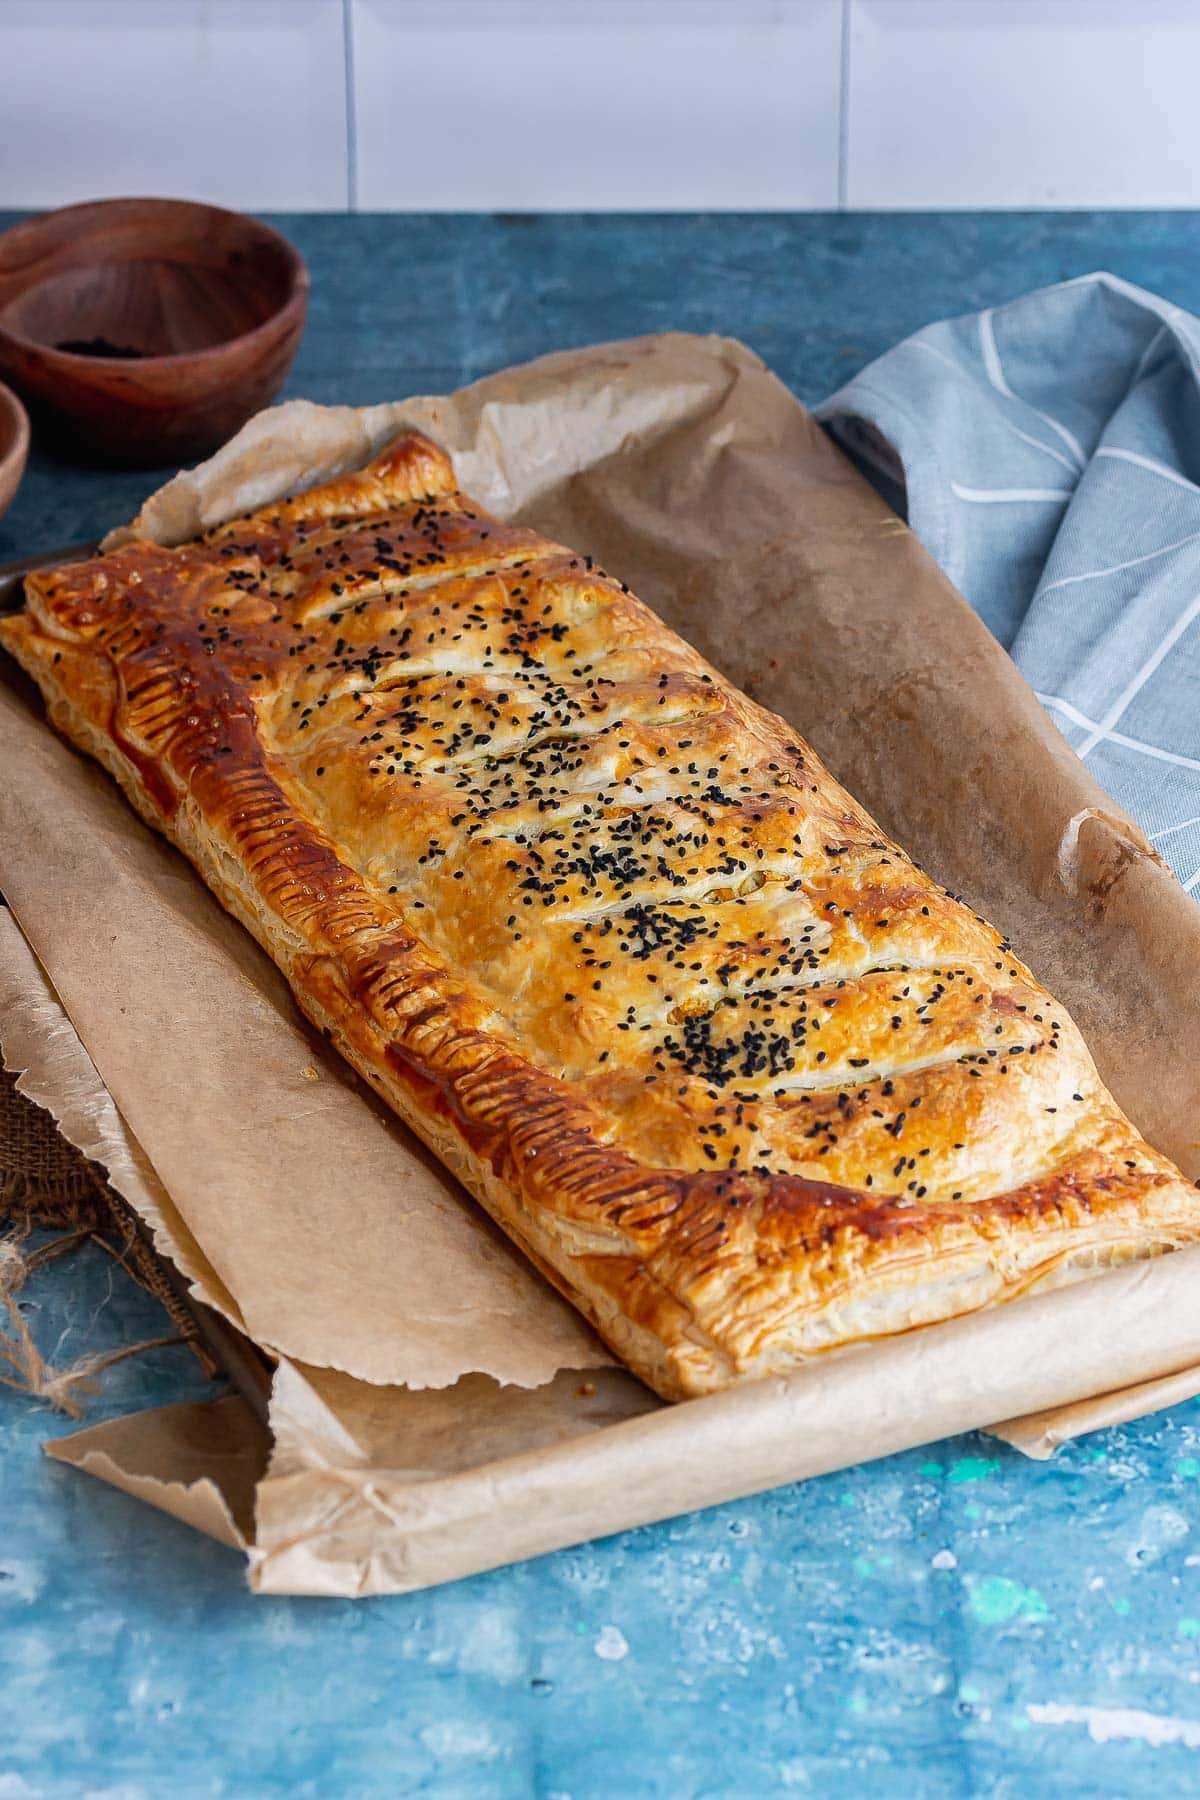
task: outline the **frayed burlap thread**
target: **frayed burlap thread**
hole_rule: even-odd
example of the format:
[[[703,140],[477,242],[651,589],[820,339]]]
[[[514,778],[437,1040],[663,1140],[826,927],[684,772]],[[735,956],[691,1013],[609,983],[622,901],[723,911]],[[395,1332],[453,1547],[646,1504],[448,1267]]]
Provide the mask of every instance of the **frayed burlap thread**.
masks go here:
[[[40,1352],[16,1299],[27,1279],[40,1267],[72,1249],[93,1234],[80,1228],[28,1252],[23,1249],[19,1228],[13,1228],[0,1241],[0,1306],[3,1310],[3,1323],[0,1327],[0,1383],[38,1398],[74,1418],[82,1417],[85,1400],[99,1392],[99,1378],[106,1369],[135,1354],[180,1341],[174,1334],[94,1356],[85,1356],[63,1366],[52,1365]]]
[[[197,1326],[173,1290],[157,1258],[137,1234],[127,1207],[109,1186],[101,1170],[61,1137],[50,1114],[19,1093],[14,1075],[0,1069],[0,1384],[37,1397],[73,1417],[81,1417],[86,1400],[99,1391],[99,1378],[108,1367],[145,1350],[183,1341],[194,1349],[209,1373],[213,1372],[212,1357],[200,1339]],[[45,1264],[89,1241],[101,1246],[162,1303],[174,1329],[171,1334],[57,1367],[47,1360],[35,1342],[17,1298],[30,1276]],[[31,1249],[28,1238],[35,1227],[54,1229],[63,1234]]]

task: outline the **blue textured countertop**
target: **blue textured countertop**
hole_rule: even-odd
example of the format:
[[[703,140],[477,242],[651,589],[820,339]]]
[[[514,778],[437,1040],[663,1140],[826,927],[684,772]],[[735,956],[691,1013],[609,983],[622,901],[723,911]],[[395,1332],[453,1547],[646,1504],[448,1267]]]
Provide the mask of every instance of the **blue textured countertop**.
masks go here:
[[[981,1436],[955,1441],[411,1597],[363,1602],[251,1599],[238,1557],[144,1507],[40,1456],[38,1443],[64,1426],[43,1408],[0,1388],[0,1799],[316,1796],[754,1797],[789,1792],[847,1796],[1194,1796],[1200,1788],[1200,1413],[1194,1403],[1076,1444],[1040,1466]],[[808,402],[917,325],[1101,266],[1200,311],[1197,219],[1187,214],[282,218],[314,273],[310,326],[287,392],[356,403],[447,388],[549,349],[671,327],[740,335]],[[158,1334],[162,1315],[97,1249],[50,1265],[22,1296],[37,1341],[60,1360]],[[37,458],[0,533],[0,557],[90,535],[132,511],[149,478],[74,470]],[[186,1352],[167,1349],[114,1368],[88,1418],[210,1391]]]

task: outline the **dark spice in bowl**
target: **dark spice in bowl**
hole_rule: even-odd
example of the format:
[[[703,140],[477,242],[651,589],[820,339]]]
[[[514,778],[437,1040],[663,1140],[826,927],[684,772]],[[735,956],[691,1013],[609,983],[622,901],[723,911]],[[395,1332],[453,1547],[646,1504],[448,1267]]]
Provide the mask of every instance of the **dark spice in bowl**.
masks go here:
[[[101,335],[87,340],[67,340],[58,342],[54,347],[61,351],[76,355],[123,359],[138,359],[144,357],[150,353],[134,347],[114,344]]]
[[[0,373],[25,397],[37,430],[72,458],[146,466],[189,461],[214,449],[275,396],[295,356],[306,315],[308,275],[301,257],[278,231],[246,215],[192,202],[151,199],[106,201],[69,207],[22,222],[0,236]]]

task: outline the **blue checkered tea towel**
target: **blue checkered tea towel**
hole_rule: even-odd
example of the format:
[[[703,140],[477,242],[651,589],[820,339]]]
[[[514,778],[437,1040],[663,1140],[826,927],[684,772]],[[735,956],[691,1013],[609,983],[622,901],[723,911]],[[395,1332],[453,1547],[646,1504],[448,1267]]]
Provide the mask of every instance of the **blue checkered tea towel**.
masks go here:
[[[1016,662],[1091,773],[1139,823],[1186,887],[1200,899],[1200,319],[1110,274],[1095,273],[1035,292],[1000,307],[929,326],[880,357],[816,411],[894,505]]]

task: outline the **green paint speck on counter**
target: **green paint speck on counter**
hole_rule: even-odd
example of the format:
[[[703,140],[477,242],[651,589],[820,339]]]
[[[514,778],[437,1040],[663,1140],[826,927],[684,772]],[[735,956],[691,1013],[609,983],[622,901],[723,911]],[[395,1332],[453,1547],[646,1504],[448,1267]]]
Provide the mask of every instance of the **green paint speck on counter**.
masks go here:
[[[977,1456],[958,1458],[949,1468],[948,1479],[951,1483],[960,1484],[985,1479],[999,1471],[1001,1464],[1000,1459]]]
[[[1016,1619],[1040,1621],[1049,1617],[1049,1609],[1042,1595],[1035,1589],[1003,1576],[991,1576],[977,1581],[968,1579],[967,1588],[970,1606],[975,1617],[984,1625],[1001,1625]]]

